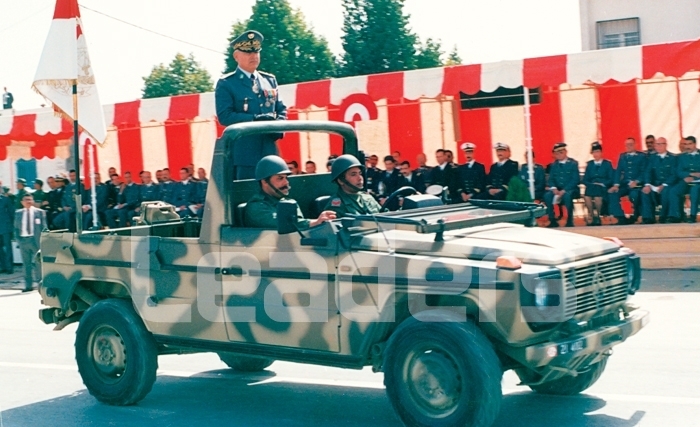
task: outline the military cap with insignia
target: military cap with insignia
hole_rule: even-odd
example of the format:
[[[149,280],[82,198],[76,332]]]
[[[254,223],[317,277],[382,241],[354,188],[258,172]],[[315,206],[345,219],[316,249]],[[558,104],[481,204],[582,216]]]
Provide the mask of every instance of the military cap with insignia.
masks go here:
[[[465,142],[461,144],[460,149],[463,151],[474,151],[475,147],[476,149],[476,144],[469,142]]]
[[[16,182],[21,184],[26,185],[27,181],[23,178],[18,178]]]
[[[554,145],[552,152],[557,152],[565,150],[567,146],[567,144],[562,142],[559,142]]]
[[[497,150],[509,150],[510,148],[508,144],[500,142],[496,142],[498,143],[494,144],[494,149]]]
[[[603,149],[601,144],[597,141],[596,141],[591,144],[591,152],[598,151],[602,151]]]
[[[237,50],[249,53],[260,52],[262,48],[262,43],[264,39],[263,35],[255,30],[250,30],[245,32],[236,38],[230,43],[234,50]]]

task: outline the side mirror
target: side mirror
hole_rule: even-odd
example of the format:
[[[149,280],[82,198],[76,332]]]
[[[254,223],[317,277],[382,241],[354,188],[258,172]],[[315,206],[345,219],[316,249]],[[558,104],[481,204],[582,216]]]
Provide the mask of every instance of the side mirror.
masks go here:
[[[282,235],[298,232],[297,225],[298,218],[297,217],[298,205],[296,201],[292,200],[281,200],[277,205],[277,211],[278,233]]]

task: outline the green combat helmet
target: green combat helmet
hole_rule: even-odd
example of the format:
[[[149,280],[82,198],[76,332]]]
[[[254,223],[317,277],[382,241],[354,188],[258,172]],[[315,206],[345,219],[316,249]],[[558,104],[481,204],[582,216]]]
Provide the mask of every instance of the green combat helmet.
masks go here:
[[[268,155],[263,158],[257,163],[255,171],[255,178],[258,182],[264,180],[278,174],[292,174],[285,161],[281,157],[274,155]]]
[[[331,172],[331,180],[336,181],[342,174],[348,170],[353,167],[359,167],[364,171],[364,167],[355,156],[349,154],[345,154],[340,156],[333,161]]]

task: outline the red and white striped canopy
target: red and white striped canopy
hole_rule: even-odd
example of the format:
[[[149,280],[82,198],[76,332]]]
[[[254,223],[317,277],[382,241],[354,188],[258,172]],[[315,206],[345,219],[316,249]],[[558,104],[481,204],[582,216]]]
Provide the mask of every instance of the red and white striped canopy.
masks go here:
[[[419,152],[432,153],[436,148],[456,149],[461,141],[477,143],[477,159],[489,164],[492,159],[491,145],[497,141],[510,143],[515,160],[521,160],[525,145],[525,119],[522,106],[463,110],[459,104],[459,93],[492,92],[499,87],[514,88],[521,86],[541,89],[541,103],[532,106],[531,122],[534,148],[539,153],[548,153],[555,142],[566,141],[574,158],[586,160],[590,142],[600,140],[606,148],[606,157],[615,158],[627,136],[640,137],[649,133],[666,136],[672,144],[683,135],[700,133],[700,96],[699,91],[700,42],[694,41],[590,51],[576,54],[334,79],[281,86],[280,95],[289,109],[290,119],[346,121],[355,124],[362,150],[380,155],[400,150],[403,158],[412,161]],[[112,165],[121,172],[183,167],[189,163],[208,168],[215,139],[223,129],[216,123],[213,93],[207,93],[136,101],[104,106],[108,135],[105,145],[97,149],[97,167],[104,173]],[[67,157],[72,127],[45,109],[0,116],[0,159],[17,158]],[[286,135],[279,145],[284,157],[301,161],[314,159],[321,169],[328,155],[341,151],[341,142],[337,137],[313,134]],[[548,163],[549,154],[539,157],[542,163]]]

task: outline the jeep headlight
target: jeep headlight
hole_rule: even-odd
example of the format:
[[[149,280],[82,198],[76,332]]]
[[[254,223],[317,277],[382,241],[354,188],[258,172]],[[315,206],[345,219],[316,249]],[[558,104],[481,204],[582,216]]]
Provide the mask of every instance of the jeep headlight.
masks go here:
[[[534,282],[534,301],[535,305],[538,309],[543,310],[547,307],[547,301],[549,293],[547,281],[543,278],[537,277]]]
[[[564,295],[563,282],[560,273],[558,272],[548,272],[535,275],[521,275],[520,299],[522,315],[530,328],[533,332],[539,332],[553,328],[563,321],[565,300]]]
[[[635,255],[631,255],[627,260],[627,287],[629,295],[634,295],[640,287],[641,283],[641,265],[639,256]]]

